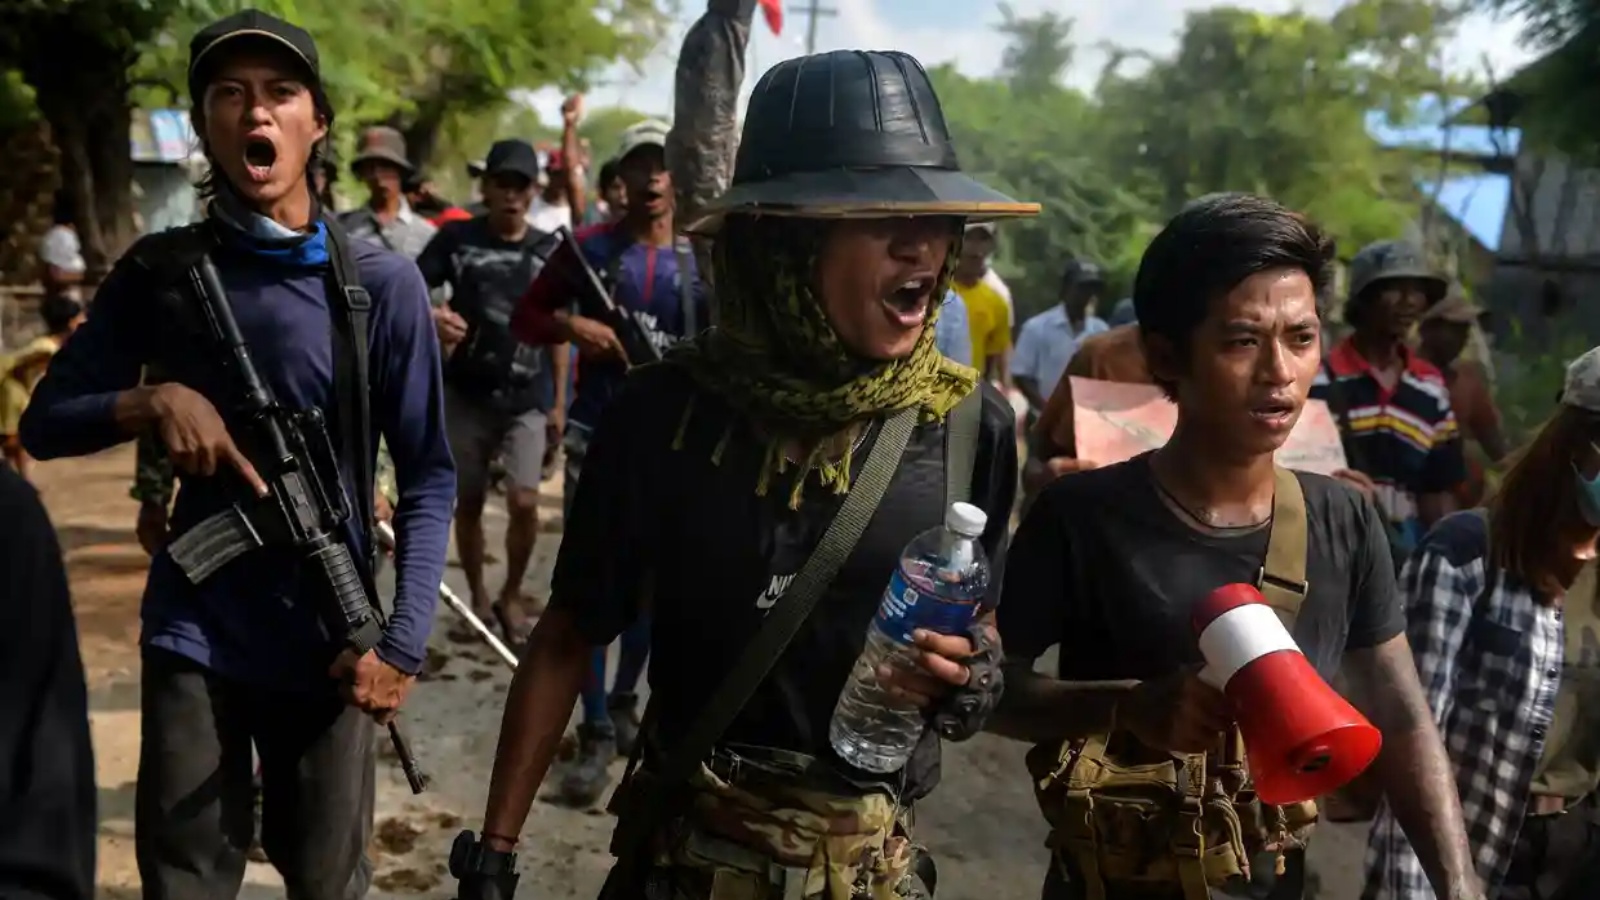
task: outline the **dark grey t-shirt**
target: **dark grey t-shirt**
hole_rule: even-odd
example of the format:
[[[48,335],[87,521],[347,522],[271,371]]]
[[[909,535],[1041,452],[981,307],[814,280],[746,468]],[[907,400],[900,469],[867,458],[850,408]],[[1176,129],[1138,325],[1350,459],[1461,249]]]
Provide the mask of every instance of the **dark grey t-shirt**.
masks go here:
[[[1202,660],[1190,621],[1192,605],[1211,591],[1228,583],[1254,582],[1267,550],[1269,528],[1227,537],[1200,533],[1183,521],[1159,498],[1146,454],[1123,463],[1061,478],[1040,494],[1014,538],[1008,558],[998,624],[1008,660],[1028,663],[1059,644],[1058,676],[1064,680],[1155,679]],[[1307,581],[1311,587],[1293,627],[1293,636],[1319,674],[1331,680],[1345,651],[1375,646],[1403,633],[1405,624],[1384,529],[1372,504],[1346,485],[1325,476],[1297,472],[1306,500],[1308,527]],[[1080,896],[1053,869],[1046,896],[1065,898]],[[1236,896],[1267,896],[1262,885],[1240,886]],[[1270,881],[1271,861],[1252,868]],[[1296,898],[1298,890],[1270,896]]]
[[[1151,679],[1201,660],[1189,617],[1193,604],[1217,587],[1236,582],[1254,583],[1270,538],[1267,527],[1242,535],[1217,536],[1200,533],[1185,523],[1161,500],[1152,481],[1147,453],[1124,463],[1059,479],[1041,494],[1013,540],[1006,576],[1006,602],[998,616],[1008,660],[1033,660],[1053,645],[1060,645],[1059,677],[1070,680]],[[1345,650],[1377,645],[1403,632],[1404,622],[1383,528],[1372,505],[1357,492],[1326,476],[1297,473],[1306,497],[1308,528],[1307,580],[1311,584],[1292,633],[1318,672],[1331,679]]]
[[[660,734],[668,741],[685,731],[815,548],[845,498],[810,479],[798,509],[787,506],[794,473],[775,476],[765,495],[756,493],[765,446],[725,402],[697,387],[680,367],[667,363],[633,369],[593,436],[553,575],[550,608],[569,611],[584,637],[605,647],[638,617],[648,612],[652,623],[651,683]],[[944,425],[918,425],[881,503],[855,547],[784,654],[724,735],[724,742],[788,750],[823,758],[858,782],[879,780],[848,769],[829,747],[828,728],[837,699],[865,642],[867,630],[906,543],[943,521],[945,496]],[[982,542],[997,572],[1001,571],[1017,476],[1013,412],[998,391],[984,385],[970,500],[989,514]],[[903,772],[903,800],[910,802],[932,790],[939,778],[939,738],[929,729]],[[874,426],[853,456],[858,477],[878,432]],[[999,602],[997,576],[988,602]]]

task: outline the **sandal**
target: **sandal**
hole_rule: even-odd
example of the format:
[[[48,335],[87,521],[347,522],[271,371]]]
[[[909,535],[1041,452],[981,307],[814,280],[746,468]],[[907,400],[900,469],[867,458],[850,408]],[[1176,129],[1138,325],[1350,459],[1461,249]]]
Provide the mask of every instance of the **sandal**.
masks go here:
[[[491,604],[491,611],[500,630],[504,641],[512,652],[520,657],[525,647],[532,624],[531,620],[525,620],[523,628],[518,628],[511,618],[503,602],[497,600]]]

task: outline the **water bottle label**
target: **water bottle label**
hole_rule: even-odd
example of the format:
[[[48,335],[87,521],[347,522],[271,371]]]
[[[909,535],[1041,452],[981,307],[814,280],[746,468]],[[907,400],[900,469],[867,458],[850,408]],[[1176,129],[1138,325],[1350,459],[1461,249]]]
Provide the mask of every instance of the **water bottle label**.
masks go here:
[[[897,569],[892,577],[875,619],[875,624],[881,633],[899,643],[908,645],[913,642],[912,631],[923,628],[937,633],[952,634],[965,632],[975,612],[975,605],[943,601],[935,595],[920,590],[907,580],[903,572]]]

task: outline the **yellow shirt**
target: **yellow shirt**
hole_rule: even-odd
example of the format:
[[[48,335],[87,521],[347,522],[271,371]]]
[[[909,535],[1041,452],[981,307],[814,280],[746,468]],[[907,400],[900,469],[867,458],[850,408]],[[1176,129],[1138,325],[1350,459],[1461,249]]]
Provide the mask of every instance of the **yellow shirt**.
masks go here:
[[[983,372],[987,360],[1002,353],[1012,345],[1009,324],[1009,308],[1002,296],[983,280],[979,280],[976,284],[966,285],[956,282],[952,286],[962,299],[966,310],[971,335],[972,355],[975,366]]]
[[[11,435],[16,433],[20,419],[34,388],[43,375],[44,370],[42,364],[60,348],[57,339],[47,336],[39,336],[25,347],[11,355],[0,357],[0,435]]]

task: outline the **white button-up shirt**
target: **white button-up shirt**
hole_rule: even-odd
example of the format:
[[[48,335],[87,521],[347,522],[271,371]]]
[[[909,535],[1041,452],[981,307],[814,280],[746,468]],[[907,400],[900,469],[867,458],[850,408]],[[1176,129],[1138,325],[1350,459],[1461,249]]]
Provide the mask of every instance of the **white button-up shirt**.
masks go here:
[[[1036,382],[1042,396],[1048,397],[1062,376],[1083,338],[1109,330],[1107,324],[1097,317],[1087,316],[1081,333],[1074,329],[1062,305],[1057,304],[1025,321],[1021,329],[1011,361],[1011,374],[1015,377],[1031,378]]]

